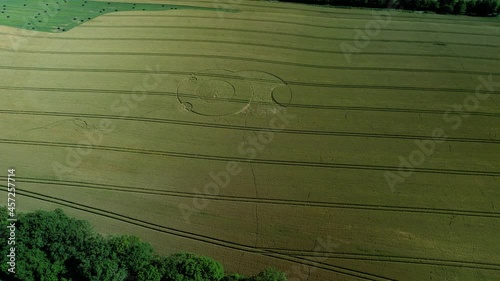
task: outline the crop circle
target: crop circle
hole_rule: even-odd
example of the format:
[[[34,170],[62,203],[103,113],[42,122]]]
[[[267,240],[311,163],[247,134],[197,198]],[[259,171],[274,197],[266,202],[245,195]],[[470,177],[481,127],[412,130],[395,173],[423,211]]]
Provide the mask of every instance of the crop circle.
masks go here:
[[[236,114],[245,109],[250,103],[253,97],[253,91],[251,86],[245,78],[240,76],[235,71],[225,70],[210,69],[194,73],[189,76],[184,78],[179,84],[177,90],[177,98],[184,108],[196,114],[207,116],[222,116]]]

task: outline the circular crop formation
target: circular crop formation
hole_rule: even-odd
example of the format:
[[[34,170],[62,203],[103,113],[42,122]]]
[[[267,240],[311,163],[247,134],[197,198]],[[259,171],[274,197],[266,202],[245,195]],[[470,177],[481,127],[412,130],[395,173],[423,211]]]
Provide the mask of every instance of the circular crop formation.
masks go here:
[[[229,70],[219,70],[211,69],[194,73],[180,82],[177,89],[177,96],[178,100],[184,109],[199,115],[210,116],[223,116],[241,113],[251,106],[252,103],[261,104],[270,104],[285,107],[291,103],[292,97],[292,92],[286,82],[275,75],[266,72],[258,71],[246,71],[236,72]]]
[[[255,94],[252,102],[259,103],[278,105],[282,107],[287,107],[291,103],[292,99],[292,91],[286,82],[282,79],[276,75],[268,72],[253,70],[248,71],[243,71],[239,72],[240,76],[251,82]]]
[[[185,79],[178,85],[177,92],[177,96],[179,101],[184,107],[187,110],[200,115],[213,116],[223,116],[237,113],[244,109],[251,101],[253,95],[253,91],[251,85],[234,72],[229,70],[205,70],[193,74]]]

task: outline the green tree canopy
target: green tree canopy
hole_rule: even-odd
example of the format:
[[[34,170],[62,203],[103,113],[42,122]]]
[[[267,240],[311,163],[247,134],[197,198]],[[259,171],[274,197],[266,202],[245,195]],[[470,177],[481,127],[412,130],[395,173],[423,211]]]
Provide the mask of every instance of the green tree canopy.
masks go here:
[[[118,235],[106,237],[95,232],[88,222],[69,217],[58,209],[54,211],[38,211],[31,213],[19,214],[16,226],[16,276],[11,275],[8,271],[7,256],[10,246],[5,243],[1,244],[0,249],[1,254],[0,279],[15,281],[120,281],[128,280],[145,281],[262,281],[286,281],[284,274],[274,269],[264,271],[254,277],[247,278],[237,274],[225,276],[223,266],[219,263],[207,257],[200,256],[190,253],[182,253],[164,257],[155,254],[151,245],[141,241],[138,237],[126,235]],[[0,208],[0,237],[7,237],[9,234],[6,208]]]
[[[161,271],[164,275],[162,280],[169,281],[220,281],[224,276],[224,271],[222,265],[210,258],[197,256],[190,253],[182,253],[178,254],[175,254],[164,259],[161,264],[162,264]]]

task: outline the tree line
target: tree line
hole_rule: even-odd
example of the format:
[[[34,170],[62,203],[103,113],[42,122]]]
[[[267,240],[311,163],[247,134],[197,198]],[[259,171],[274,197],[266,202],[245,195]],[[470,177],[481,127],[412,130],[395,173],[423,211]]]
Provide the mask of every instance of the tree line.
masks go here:
[[[69,217],[59,208],[54,211],[40,211],[18,214],[16,225],[16,275],[8,272],[8,253],[11,246],[5,242],[1,243],[1,251],[0,280],[25,281],[123,281],[127,280],[148,281],[286,281],[285,274],[273,268],[266,269],[255,276],[248,277],[238,274],[225,274],[222,265],[210,258],[189,253],[180,253],[167,256],[156,255],[152,246],[136,237],[125,235],[104,236],[95,232],[89,222]],[[0,237],[1,241],[7,241],[8,233],[7,209],[0,207]]]
[[[278,0],[284,2],[291,2],[311,4],[339,6],[358,7],[381,8],[393,8],[409,10],[413,10],[433,12],[445,14],[470,15],[477,16],[494,16],[500,14],[500,0]]]

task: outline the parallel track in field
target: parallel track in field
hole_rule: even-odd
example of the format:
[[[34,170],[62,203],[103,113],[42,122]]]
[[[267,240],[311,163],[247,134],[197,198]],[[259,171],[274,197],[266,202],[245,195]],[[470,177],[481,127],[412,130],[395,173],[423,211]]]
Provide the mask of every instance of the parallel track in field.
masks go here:
[[[148,14],[136,15],[132,14],[128,15],[109,14],[104,17],[119,18],[168,18],[177,18],[198,19],[202,19],[238,21],[250,22],[267,23],[275,24],[275,23],[309,27],[328,29],[337,30],[353,30],[353,27],[343,26],[324,25],[307,23],[290,21],[281,20],[259,19],[238,18],[230,17],[226,16],[222,19],[218,17],[208,16],[180,15],[156,15]],[[426,33],[443,34],[466,35],[478,36],[495,37],[500,37],[500,34],[480,33],[465,32],[455,31],[439,31],[428,29],[404,29],[392,28],[384,27],[383,30],[386,31],[411,32],[419,32]]]
[[[307,264],[313,267],[365,280],[393,280],[382,276],[330,264],[323,261],[319,261],[307,258],[323,258],[352,259],[366,261],[372,261],[377,260],[389,262],[394,262],[410,264],[424,264],[438,266],[491,270],[500,271],[500,264],[490,263],[427,258],[411,257],[403,257],[383,255],[370,255],[351,253],[337,253],[305,250],[294,250],[275,248],[264,248],[251,246],[215,238],[208,236],[180,230],[135,218],[106,210],[35,192],[29,191],[18,191],[19,195],[48,202],[108,218],[135,225],[144,228],[179,237],[235,250],[263,255],[282,260],[298,263]],[[2,192],[7,192],[3,188]]]
[[[233,161],[236,162],[242,162],[255,164],[287,166],[333,169],[361,170],[398,172],[402,170],[404,171],[411,171],[396,166],[370,165],[335,163],[314,162],[309,161],[274,160],[270,159],[252,159],[240,157],[189,153],[131,148],[113,146],[93,145],[86,145],[69,143],[38,141],[33,141],[9,139],[0,139],[0,144],[11,145],[70,148],[80,148],[114,152],[127,153],[156,156],[190,159],[195,159],[208,161],[227,162]],[[410,170],[415,173],[420,173],[450,175],[474,176],[495,177],[500,177],[500,171],[483,171],[467,170],[449,169],[427,168],[415,167]]]
[[[309,104],[291,103],[282,107],[291,108],[323,110],[344,111],[379,112],[417,114],[442,115],[452,112],[450,110],[428,109],[404,108],[377,107],[361,106],[324,105],[320,104]],[[70,112],[42,111],[16,110],[0,110],[0,114],[15,114],[38,115],[69,116],[102,116],[98,114],[90,114]],[[241,99],[227,98],[217,98],[216,101],[223,101],[229,103],[237,103],[245,105],[249,103],[267,106],[278,106],[273,102],[266,102]],[[93,93],[120,94],[125,95],[135,93],[131,91],[96,89],[90,91],[86,89],[73,89],[68,89],[68,93],[72,93],[80,91],[82,93]],[[192,94],[179,94],[174,92],[162,91],[152,91],[147,93],[148,96],[154,96],[174,98],[181,97],[194,98],[199,96]],[[453,111],[455,114],[480,116],[485,117],[500,117],[500,112],[468,111]],[[56,92],[61,92],[61,89],[53,89],[37,88],[33,90],[23,89],[22,90],[45,92],[47,91]],[[111,115],[101,115],[114,119],[117,116]],[[9,90],[17,91],[19,89],[11,88]],[[140,117],[132,116],[129,118],[142,118]],[[124,120],[129,117],[122,116]],[[0,86],[0,90],[4,88]]]
[[[17,115],[45,116],[54,117],[65,117],[82,118],[101,119],[120,120],[140,122],[166,124],[206,128],[212,128],[229,130],[270,132],[282,134],[310,135],[319,136],[346,137],[369,138],[395,139],[408,140],[430,140],[454,142],[490,144],[500,144],[500,140],[496,139],[448,137],[437,137],[418,135],[387,134],[367,133],[358,132],[338,131],[302,130],[304,129],[273,129],[269,127],[243,126],[191,121],[185,121],[173,119],[127,116],[104,114],[74,113],[62,112],[19,111],[18,110],[0,110],[0,114]]]
[[[333,42],[352,42],[354,37],[340,37],[322,36],[308,35],[276,31],[270,31],[254,29],[249,29],[201,26],[197,27],[193,26],[177,25],[162,25],[164,26],[156,25],[104,25],[88,24],[79,26],[79,28],[90,29],[115,29],[119,28],[121,29],[125,28],[154,29],[180,29],[189,30],[212,31],[222,31],[246,33],[265,34],[275,36],[283,36],[319,40],[325,40]],[[382,39],[372,38],[370,42],[399,43],[424,44],[441,44],[455,46],[470,46],[475,47],[500,48],[500,45],[494,43],[492,44],[483,44],[459,42],[428,40],[414,40]],[[52,36],[24,35],[24,37],[43,38],[57,39],[59,37]],[[0,34],[10,36],[19,36],[15,34],[1,33]]]
[[[96,52],[58,51],[15,51],[21,53],[32,53],[58,55],[84,55],[127,56],[148,56],[190,58],[218,59],[251,62],[278,65],[282,65],[306,68],[323,69],[333,70],[354,71],[395,72],[424,73],[454,74],[475,75],[480,75],[489,76],[487,75],[499,76],[500,72],[472,71],[447,69],[449,70],[431,69],[405,68],[384,67],[386,68],[375,67],[343,66],[310,64],[273,60],[269,60],[245,57],[238,56],[216,55],[193,54],[156,52],[139,53],[131,52]],[[66,71],[77,72],[82,72],[135,73],[139,71],[145,72],[145,70],[129,69],[102,69],[80,68],[62,68]],[[46,68],[30,66],[18,66],[0,65],[0,69],[10,70],[53,71],[58,68]]]
[[[79,26],[79,28],[92,29],[92,28],[103,29],[103,28],[114,29],[118,28],[123,29],[129,28],[150,29],[175,29],[198,30],[231,31],[245,33],[250,33],[274,35],[294,37],[310,39],[323,40],[347,42],[352,42],[354,38],[348,37],[336,37],[322,36],[308,35],[275,31],[270,31],[249,29],[214,27],[197,27],[191,26],[157,25],[101,25],[89,24]],[[479,47],[500,48],[500,45],[496,44],[486,44],[468,43],[460,42],[438,41],[410,40],[382,39],[377,39],[375,38],[370,40],[374,42],[409,43],[416,44],[433,44],[438,43],[447,45],[468,46]]]
[[[484,90],[475,91],[472,89],[459,88],[429,87],[403,86],[373,85],[344,84],[321,82],[313,82],[286,80],[283,80],[288,86],[299,86],[346,89],[368,89],[391,90],[405,90],[426,92],[451,93],[466,93],[471,94],[478,93],[496,95],[500,95],[500,92]],[[29,70],[43,72],[66,72],[99,73],[110,73],[114,70],[114,73],[145,73],[152,74],[146,70],[123,70],[117,69],[113,70],[109,69],[78,69],[54,67],[47,67],[43,68],[39,67],[27,67],[3,66],[3,68],[7,70],[24,71]],[[224,78],[237,79],[248,81],[252,81],[276,83],[278,82],[273,80],[260,79],[230,75],[206,74],[197,74],[200,76]],[[184,71],[158,71],[157,74],[186,75],[188,76],[196,73]],[[0,89],[20,89],[22,90],[37,89],[37,87],[21,87],[0,85]]]
[[[53,186],[64,186],[70,188],[76,188],[102,190],[151,195],[161,195],[170,197],[187,198],[203,198],[208,200],[228,202],[237,202],[254,204],[291,206],[312,207],[321,208],[346,209],[385,212],[416,213],[438,215],[445,215],[490,218],[500,218],[500,212],[490,212],[471,210],[447,209],[419,207],[396,206],[386,205],[364,204],[325,202],[283,199],[261,198],[238,196],[210,195],[199,193],[172,191],[131,186],[116,185],[100,183],[65,180],[58,180],[23,177],[16,180],[21,183],[36,184],[41,184]],[[6,180],[5,176],[0,178]]]
[[[64,41],[139,41],[144,42],[148,41],[157,42],[178,42],[201,43],[230,44],[228,45],[246,46],[268,48],[283,50],[288,50],[306,52],[318,53],[334,55],[335,54],[344,56],[345,52],[341,51],[289,46],[269,44],[265,43],[257,43],[236,41],[222,40],[200,39],[161,38],[117,37],[73,37],[67,36],[61,37],[57,37],[38,35],[30,35],[6,33],[0,32],[0,35],[15,37],[28,38],[36,39],[37,38]],[[363,51],[365,52],[356,53],[356,56],[380,56],[417,57],[440,58],[450,58],[461,59],[478,60],[499,61],[500,57],[470,56],[451,54],[406,53],[388,52],[377,52]],[[7,48],[0,48],[0,51],[9,52],[16,52],[35,53],[40,51]]]
[[[282,254],[278,254],[268,251],[264,248],[259,248],[228,241],[194,233],[180,230],[134,218],[113,212],[82,204],[50,196],[35,192],[22,191],[18,190],[17,193],[23,196],[63,206],[126,223],[134,225],[143,228],[178,237],[229,249],[251,253],[265,255],[277,259],[296,263],[307,264],[313,267],[340,274],[365,280],[376,281],[385,281],[394,280],[382,276],[334,265],[324,264],[302,257],[295,257]],[[2,192],[7,192],[3,188]]]

